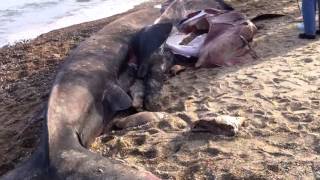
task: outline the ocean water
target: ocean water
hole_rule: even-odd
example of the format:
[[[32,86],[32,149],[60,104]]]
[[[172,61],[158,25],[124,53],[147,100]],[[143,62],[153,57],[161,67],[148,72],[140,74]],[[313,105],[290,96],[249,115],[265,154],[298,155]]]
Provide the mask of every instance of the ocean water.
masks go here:
[[[102,18],[127,11],[137,5],[149,0],[0,0],[0,47],[7,44],[12,44],[21,40],[34,38],[41,34],[57,29],[84,22]]]

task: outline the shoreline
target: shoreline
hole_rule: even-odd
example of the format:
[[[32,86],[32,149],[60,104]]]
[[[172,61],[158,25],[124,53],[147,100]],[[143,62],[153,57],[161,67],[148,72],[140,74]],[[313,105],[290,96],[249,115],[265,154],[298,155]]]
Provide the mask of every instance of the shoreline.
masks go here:
[[[35,38],[40,35],[48,32],[81,23],[97,20],[114,15],[123,13],[139,5],[148,1],[149,0],[118,1],[113,2],[108,0],[104,1],[91,0],[93,1],[81,2],[74,1],[74,2],[57,1],[47,4],[44,2],[27,3],[10,7],[6,10],[0,11],[0,19],[4,21],[0,26],[1,31],[0,38],[0,45],[3,46],[9,44],[13,44],[17,42]],[[33,17],[39,17],[34,19]]]

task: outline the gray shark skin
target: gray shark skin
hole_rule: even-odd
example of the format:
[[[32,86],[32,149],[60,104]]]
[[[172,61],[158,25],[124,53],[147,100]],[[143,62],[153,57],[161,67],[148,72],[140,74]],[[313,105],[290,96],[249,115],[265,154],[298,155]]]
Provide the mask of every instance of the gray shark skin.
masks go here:
[[[117,112],[131,107],[132,103],[131,99],[127,94],[128,89],[124,89],[119,86],[124,83],[119,81],[119,73],[122,66],[126,64],[128,54],[128,50],[132,39],[137,32],[144,27],[152,23],[161,14],[155,9],[150,8],[140,10],[127,15],[114,21],[106,26],[96,34],[80,44],[76,49],[72,51],[57,75],[49,99],[47,113],[46,128],[43,133],[40,145],[30,159],[17,168],[7,174],[1,178],[2,180],[37,179],[71,179],[83,180],[86,179],[101,180],[108,179],[132,180],[139,179],[159,179],[147,171],[136,169],[123,165],[117,161],[105,158],[86,149],[97,136],[102,132],[103,128],[113,117]],[[139,56],[146,57],[150,56],[154,50],[164,42],[165,35],[159,39],[150,41],[143,40],[144,44],[139,43],[137,49],[142,49],[151,43],[154,47],[146,51],[144,55],[141,50]],[[147,33],[160,31],[159,34],[165,34],[169,35],[168,31],[172,28],[167,25],[164,26],[158,25],[142,31]]]
[[[138,63],[139,68],[138,69],[137,76],[140,78],[144,78],[146,75],[150,66],[151,65],[153,60],[153,59],[149,57],[162,45],[170,34],[173,26],[172,23],[161,23],[151,26],[147,27],[141,30],[133,40],[132,44],[133,44],[134,51],[139,62]],[[148,47],[143,45],[148,44]]]

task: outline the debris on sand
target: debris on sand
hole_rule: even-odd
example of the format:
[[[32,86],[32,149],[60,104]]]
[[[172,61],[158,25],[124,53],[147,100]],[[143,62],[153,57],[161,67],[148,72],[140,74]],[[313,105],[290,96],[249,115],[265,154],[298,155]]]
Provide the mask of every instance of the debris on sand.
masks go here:
[[[235,136],[238,132],[240,128],[244,121],[244,118],[239,117],[235,117],[224,115],[223,116],[219,116],[215,118],[198,120],[199,121],[194,122],[192,129],[193,132],[202,131],[208,132],[212,133],[216,135]]]

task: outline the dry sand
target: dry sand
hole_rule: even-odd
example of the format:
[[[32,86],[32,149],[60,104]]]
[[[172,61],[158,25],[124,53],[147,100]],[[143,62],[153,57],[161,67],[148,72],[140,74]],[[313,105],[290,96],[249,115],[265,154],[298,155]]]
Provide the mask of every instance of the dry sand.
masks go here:
[[[257,0],[248,2],[243,0],[230,0],[235,8],[250,16],[262,13],[278,12],[287,14],[286,17],[258,22],[260,30],[256,38],[254,47],[260,59],[253,63],[238,67],[207,69],[197,69],[190,68],[167,81],[161,93],[160,103],[163,108],[151,114],[153,118],[145,125],[115,130],[99,138],[91,148],[105,156],[123,160],[130,165],[142,167],[165,179],[245,179],[320,179],[320,40],[307,41],[297,39],[298,31],[295,26],[295,22],[300,15],[295,0],[284,0],[273,2],[266,0]],[[53,78],[58,66],[71,48],[75,46],[82,40],[98,30],[111,18],[72,27],[49,33],[33,41],[6,48],[0,50],[1,75],[0,108],[0,175],[13,168],[16,164],[30,155],[37,143],[42,122],[41,111],[45,105]],[[197,120],[222,115],[236,116],[245,118],[245,122],[238,135],[234,137],[215,136],[209,133],[190,132],[190,125]]]

